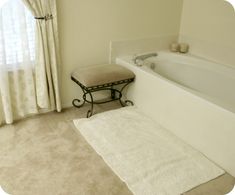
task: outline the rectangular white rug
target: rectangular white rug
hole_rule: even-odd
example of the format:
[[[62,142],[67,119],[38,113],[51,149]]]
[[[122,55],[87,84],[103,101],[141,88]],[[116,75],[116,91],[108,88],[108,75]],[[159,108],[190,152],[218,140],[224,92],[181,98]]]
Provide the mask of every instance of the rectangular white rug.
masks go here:
[[[128,107],[95,115],[88,119],[82,119],[74,120],[75,125],[88,142],[112,169],[128,186],[131,191],[137,195],[179,195],[190,190],[219,176],[225,172],[200,153],[188,145],[168,131],[146,116],[137,109],[133,107]]]

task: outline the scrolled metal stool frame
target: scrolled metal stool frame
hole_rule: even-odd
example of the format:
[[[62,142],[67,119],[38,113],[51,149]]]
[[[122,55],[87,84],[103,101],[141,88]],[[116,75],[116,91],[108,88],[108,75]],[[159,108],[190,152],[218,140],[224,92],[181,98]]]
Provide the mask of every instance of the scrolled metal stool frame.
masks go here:
[[[83,92],[83,97],[82,95],[83,100],[78,99],[74,99],[72,102],[73,106],[77,108],[81,108],[86,103],[87,103],[91,104],[91,108],[88,110],[87,114],[87,118],[91,117],[93,115],[94,105],[97,104],[101,104],[108,103],[114,101],[119,101],[122,107],[124,107],[128,105],[134,105],[132,101],[128,100],[122,101],[122,97],[123,97],[122,93],[125,88],[132,82],[134,81],[134,78],[118,81],[110,83],[106,83],[106,84],[89,87],[84,86],[84,85],[77,80],[77,79],[72,76],[71,75],[71,79],[76,83],[79,85]],[[111,91],[111,99],[103,101],[94,101],[94,99],[92,93],[100,91],[107,91]],[[115,89],[112,87],[117,85],[123,85],[121,89],[120,90],[116,89]],[[90,97],[90,101],[87,99],[87,95],[91,96]],[[118,94],[118,96],[115,95]]]

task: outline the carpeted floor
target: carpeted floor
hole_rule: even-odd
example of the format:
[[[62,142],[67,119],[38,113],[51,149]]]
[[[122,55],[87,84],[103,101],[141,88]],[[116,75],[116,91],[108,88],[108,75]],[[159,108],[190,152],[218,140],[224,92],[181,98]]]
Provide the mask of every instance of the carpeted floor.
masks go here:
[[[88,106],[80,109],[73,108],[66,110],[61,113],[50,113],[33,117],[16,122],[14,125],[8,125],[0,128],[0,186],[11,195],[130,195],[132,194],[127,187],[113,172],[105,163],[101,157],[96,153],[80,134],[76,132],[72,120],[76,118],[85,117]],[[226,183],[228,189],[232,189],[234,181],[228,174],[226,177],[220,178],[198,188],[187,193],[187,195],[222,195],[220,191],[221,187]],[[120,108],[119,104],[113,103],[95,107],[97,113],[114,108]]]
[[[126,186],[111,170],[104,162],[86,142],[82,136],[77,134],[74,130],[72,119],[81,117],[85,117],[87,107],[80,109],[73,108],[66,110],[62,113],[51,113],[30,118],[17,122],[13,125],[11,125],[0,128],[0,184],[4,190],[13,195],[100,195],[129,195],[131,193]],[[96,110],[100,112],[111,107],[115,108],[120,107],[116,104],[110,104],[110,106],[96,106]]]

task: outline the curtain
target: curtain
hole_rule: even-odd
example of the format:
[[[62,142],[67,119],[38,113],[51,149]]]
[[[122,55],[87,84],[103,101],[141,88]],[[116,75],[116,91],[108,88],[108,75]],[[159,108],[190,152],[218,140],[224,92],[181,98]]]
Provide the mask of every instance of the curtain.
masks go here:
[[[35,55],[35,37],[34,39],[35,24],[32,19],[32,15],[26,9],[20,0],[8,0],[0,10],[0,124],[5,123],[12,123],[14,119],[20,118],[30,114],[38,113],[37,102],[35,90],[34,74],[33,70]]]
[[[36,62],[35,69],[36,87],[37,103],[39,107],[44,108],[49,108],[49,107],[53,110],[61,111],[61,106],[59,86],[58,75],[59,54],[58,47],[57,19],[56,0],[22,0],[32,13],[35,17],[39,17],[50,16],[46,19],[36,19],[36,35],[37,33],[36,42]]]
[[[8,0],[0,10],[0,123],[12,123],[14,119],[18,119],[26,116],[30,114],[34,114],[42,112],[55,110],[61,111],[60,94],[59,88],[58,73],[59,56],[58,55],[58,42],[56,12],[56,4],[55,0]],[[40,17],[48,14],[53,14],[53,19],[49,17],[48,20],[37,20],[33,17]]]

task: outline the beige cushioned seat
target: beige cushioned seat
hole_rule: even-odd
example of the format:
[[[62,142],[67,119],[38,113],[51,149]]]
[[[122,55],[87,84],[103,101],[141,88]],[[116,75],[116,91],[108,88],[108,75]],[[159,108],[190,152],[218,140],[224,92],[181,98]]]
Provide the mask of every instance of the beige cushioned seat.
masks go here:
[[[83,85],[86,87],[91,87],[115,82],[128,79],[131,79],[135,77],[134,73],[128,69],[122,66],[114,64],[108,64],[104,65],[101,65],[89,66],[76,69],[72,74],[72,77],[78,81]]]

